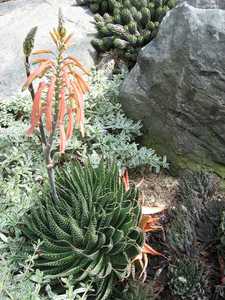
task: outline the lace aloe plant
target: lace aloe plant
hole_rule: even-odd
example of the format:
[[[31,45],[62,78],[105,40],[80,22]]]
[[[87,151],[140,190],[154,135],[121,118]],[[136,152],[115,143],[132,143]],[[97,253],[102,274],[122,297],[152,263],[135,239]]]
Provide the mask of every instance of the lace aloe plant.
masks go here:
[[[56,186],[59,200],[53,199],[49,193],[39,204],[31,209],[26,215],[23,230],[26,235],[33,241],[39,239],[43,242],[40,249],[39,255],[35,266],[51,277],[65,277],[73,274],[75,283],[93,280],[96,291],[95,299],[103,300],[108,298],[111,292],[113,280],[124,280],[129,274],[131,260],[139,254],[144,243],[144,236],[142,231],[138,229],[141,213],[141,209],[138,203],[138,192],[134,187],[126,191],[120,178],[117,166],[109,164],[106,166],[102,163],[95,169],[89,165],[82,167],[78,162],[57,173],[56,180]]]

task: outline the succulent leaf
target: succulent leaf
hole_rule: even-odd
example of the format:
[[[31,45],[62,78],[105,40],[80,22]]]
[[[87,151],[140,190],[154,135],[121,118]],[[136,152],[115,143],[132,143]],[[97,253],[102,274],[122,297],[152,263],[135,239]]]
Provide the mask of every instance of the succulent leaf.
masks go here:
[[[47,195],[36,207],[30,210],[25,218],[24,233],[33,241],[41,238],[40,254],[35,262],[37,267],[43,270],[45,274],[55,278],[73,275],[75,282],[93,280],[96,290],[96,300],[105,299],[111,294],[112,280],[123,280],[129,273],[129,265],[141,250],[144,243],[144,234],[138,227],[141,209],[138,203],[138,194],[133,187],[126,192],[117,167],[109,164],[105,166],[102,162],[95,170],[91,165],[83,167],[77,163],[57,172],[56,185],[60,204],[54,202],[51,195]],[[77,207],[81,210],[79,214],[74,213]]]

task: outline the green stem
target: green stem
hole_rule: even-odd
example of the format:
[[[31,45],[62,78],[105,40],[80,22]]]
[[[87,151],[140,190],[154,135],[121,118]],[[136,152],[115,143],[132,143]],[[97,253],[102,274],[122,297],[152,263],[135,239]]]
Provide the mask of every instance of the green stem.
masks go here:
[[[61,80],[60,76],[61,68],[62,55],[62,51],[59,50],[59,53],[57,58],[56,77],[55,99],[55,113],[53,123],[52,133],[50,134],[46,147],[45,156],[48,174],[50,184],[52,193],[54,200],[59,200],[55,184],[54,163],[54,154],[52,154],[52,147],[55,135],[57,124],[58,113],[57,108],[59,101],[59,97]]]

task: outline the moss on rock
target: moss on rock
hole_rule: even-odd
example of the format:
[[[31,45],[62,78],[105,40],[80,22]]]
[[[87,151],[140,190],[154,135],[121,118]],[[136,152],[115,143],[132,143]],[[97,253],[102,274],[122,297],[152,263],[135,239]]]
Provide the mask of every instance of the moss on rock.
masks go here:
[[[174,176],[178,176],[184,170],[188,169],[194,171],[199,171],[201,170],[210,171],[222,178],[225,179],[225,165],[213,161],[205,156],[204,153],[199,153],[199,155],[193,154],[186,155],[180,152],[176,148],[173,138],[167,137],[151,136],[145,135],[143,139],[143,144],[147,147],[155,149],[160,155],[166,155],[168,160],[170,164],[170,173]],[[224,184],[225,186],[225,181]]]

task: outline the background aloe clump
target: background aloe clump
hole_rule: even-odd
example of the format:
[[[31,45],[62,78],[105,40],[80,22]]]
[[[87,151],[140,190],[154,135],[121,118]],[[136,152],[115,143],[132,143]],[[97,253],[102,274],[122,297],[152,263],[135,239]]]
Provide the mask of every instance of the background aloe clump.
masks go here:
[[[132,63],[136,61],[137,54],[141,48],[152,40],[156,36],[160,22],[169,10],[175,6],[177,0],[106,0],[102,1],[98,0],[79,0],[77,4],[84,5],[88,5],[93,13],[99,13],[95,15],[96,25],[98,31],[99,37],[92,41],[93,46],[100,52],[105,52],[115,48],[118,55]]]
[[[218,179],[211,174],[202,172],[193,173],[188,171],[180,180],[178,195],[178,204],[171,212],[172,220],[167,228],[166,234],[167,240],[169,246],[170,260],[167,277],[171,294],[178,299],[223,299],[225,294],[224,275],[224,264],[225,260],[224,241],[224,223],[225,199],[218,194]]]
[[[43,196],[42,200],[31,209],[25,217],[25,225],[22,231],[33,241],[42,240],[35,266],[51,277],[58,278],[73,275],[75,283],[82,282],[92,282],[96,292],[95,299],[103,300],[109,297],[114,282],[123,280],[129,276],[129,272],[132,261],[140,252],[144,242],[143,232],[138,227],[141,214],[141,209],[138,203],[138,194],[135,188],[131,188],[126,192],[123,183],[120,178],[118,167],[114,164],[105,166],[102,162],[96,169],[89,165],[83,167],[78,163],[59,171],[56,180],[56,187],[59,198],[56,202],[51,195]]]

